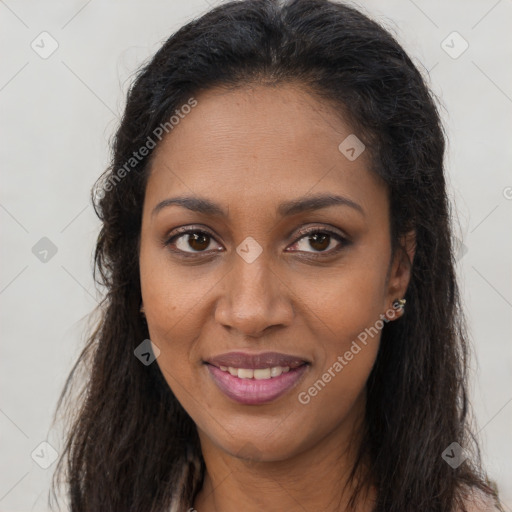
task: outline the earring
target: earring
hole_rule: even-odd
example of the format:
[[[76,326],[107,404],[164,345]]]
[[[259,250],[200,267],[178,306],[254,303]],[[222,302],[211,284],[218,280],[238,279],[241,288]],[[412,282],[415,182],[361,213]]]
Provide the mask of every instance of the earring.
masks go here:
[[[140,314],[145,317],[145,313],[144,306],[141,302],[140,310]]]
[[[394,309],[403,309],[406,303],[406,299],[402,298],[403,299],[396,299],[394,300],[392,305]]]

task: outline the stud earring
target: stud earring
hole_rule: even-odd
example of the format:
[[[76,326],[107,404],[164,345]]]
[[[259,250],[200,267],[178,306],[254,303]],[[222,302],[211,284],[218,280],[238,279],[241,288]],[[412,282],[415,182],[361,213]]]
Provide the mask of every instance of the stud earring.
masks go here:
[[[392,304],[394,309],[403,309],[406,303],[406,299],[402,298],[403,299],[395,299]]]

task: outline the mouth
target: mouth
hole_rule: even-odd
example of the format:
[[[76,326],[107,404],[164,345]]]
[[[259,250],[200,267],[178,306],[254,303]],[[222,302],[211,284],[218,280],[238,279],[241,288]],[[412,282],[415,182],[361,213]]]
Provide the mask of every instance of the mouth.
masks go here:
[[[302,358],[285,354],[269,352],[258,354],[249,354],[238,352],[233,352],[214,357],[204,362],[214,382],[221,392],[231,399],[238,403],[246,405],[257,405],[272,402],[296,386],[311,364]]]

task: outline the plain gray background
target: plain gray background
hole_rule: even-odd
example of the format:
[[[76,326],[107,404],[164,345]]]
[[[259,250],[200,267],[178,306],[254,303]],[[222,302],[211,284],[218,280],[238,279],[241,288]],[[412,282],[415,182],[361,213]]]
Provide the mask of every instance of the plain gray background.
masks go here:
[[[84,342],[85,319],[99,298],[92,281],[92,254],[99,224],[89,201],[90,187],[109,162],[108,142],[117,125],[131,77],[144,60],[150,57],[171,33],[218,2],[202,0],[140,1],[75,0],[66,2],[48,1],[0,0],[2,61],[0,68],[1,144],[2,182],[0,212],[2,230],[0,286],[2,344],[0,358],[0,512],[47,511],[48,482],[55,464],[44,470],[35,460],[51,461],[50,449],[39,444],[46,440],[59,452],[63,436],[49,428],[54,407],[67,375]],[[471,391],[484,459],[491,476],[497,481],[508,510],[512,510],[512,322],[511,255],[512,186],[511,159],[512,121],[512,0],[431,1],[421,0],[374,0],[355,4],[394,33],[416,63],[443,104],[442,115],[449,139],[446,161],[450,194],[459,217],[461,246],[458,270],[474,348]],[[58,252],[42,253],[48,238]]]

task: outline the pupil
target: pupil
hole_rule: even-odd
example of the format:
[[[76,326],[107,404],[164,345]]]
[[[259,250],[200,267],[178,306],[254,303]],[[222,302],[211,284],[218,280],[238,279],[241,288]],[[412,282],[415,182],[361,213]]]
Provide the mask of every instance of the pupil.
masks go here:
[[[314,249],[319,250],[324,250],[329,246],[329,242],[328,240],[330,236],[331,235],[318,233],[313,235],[310,238],[310,244]],[[314,244],[316,243],[320,243],[320,247],[315,247]],[[327,243],[324,242],[327,240]]]
[[[208,235],[194,233],[194,234],[190,235],[192,238],[192,240],[189,239],[189,244],[192,249],[197,250],[203,250],[207,248],[209,244],[208,241]],[[199,240],[199,247],[193,245],[198,243]]]

